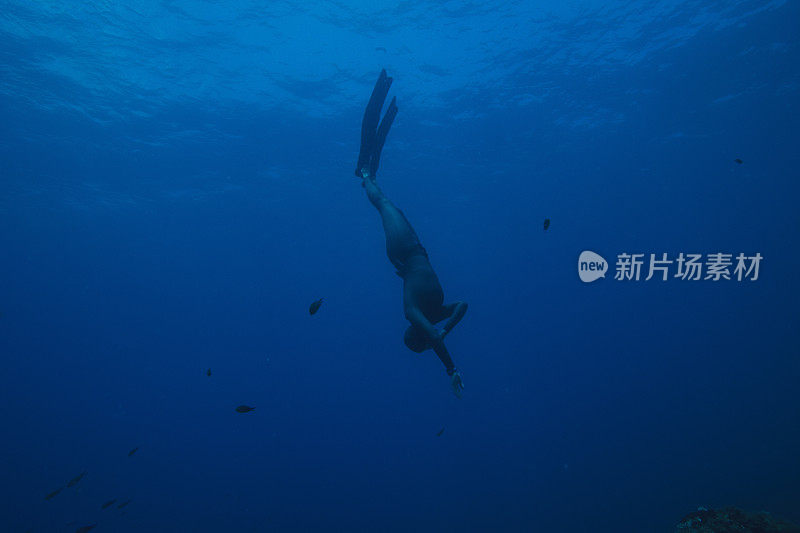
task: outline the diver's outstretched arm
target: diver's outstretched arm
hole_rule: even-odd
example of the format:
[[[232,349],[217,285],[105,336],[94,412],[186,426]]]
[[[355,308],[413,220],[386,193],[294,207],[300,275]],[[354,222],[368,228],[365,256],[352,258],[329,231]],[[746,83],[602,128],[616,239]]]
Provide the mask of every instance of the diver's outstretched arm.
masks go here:
[[[415,307],[406,310],[406,317],[412,324],[412,326],[417,327],[424,331],[432,348],[444,365],[451,380],[451,386],[454,393],[458,398],[462,397],[464,386],[460,372],[456,368],[443,341],[446,332],[441,333],[431,324],[420,310]],[[451,329],[463,316],[466,311],[466,303],[456,302],[453,316],[455,320],[451,319],[447,324]]]
[[[447,310],[445,315],[450,317],[444,326],[442,337],[444,338],[460,321],[464,316],[469,305],[465,302],[455,302],[446,306],[445,306]]]
[[[418,328],[424,332],[430,346],[435,352],[446,368],[448,375],[452,376],[455,371],[455,366],[443,341],[443,335],[430,322],[418,308],[414,307],[406,310],[405,316],[413,326]]]

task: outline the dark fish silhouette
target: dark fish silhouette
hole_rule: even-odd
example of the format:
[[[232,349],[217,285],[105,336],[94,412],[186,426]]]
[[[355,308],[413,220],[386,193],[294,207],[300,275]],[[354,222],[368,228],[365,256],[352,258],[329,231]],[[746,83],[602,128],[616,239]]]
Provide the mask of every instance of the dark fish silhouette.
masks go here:
[[[376,47],[375,50],[378,51],[387,52],[386,48],[382,47]]]
[[[437,437],[440,437],[443,433],[445,429],[444,427],[440,429],[436,434]]]
[[[550,220],[549,218],[545,218],[544,221],[544,229],[545,231],[549,228],[550,224]]]
[[[84,476],[86,475],[87,471],[84,470],[84,471],[77,476],[73,478],[67,483],[67,487],[72,487],[79,483]]]
[[[117,507],[119,509],[121,509],[125,507],[132,502],[131,498],[120,503]]]
[[[311,304],[309,308],[309,313],[310,315],[314,315],[319,309],[322,304],[323,300],[324,299],[319,299]]]
[[[75,533],[86,533],[88,532],[97,526],[97,523],[89,525],[80,527],[81,528],[76,529]]]
[[[742,164],[743,162],[740,158],[737,158],[733,160],[738,164]]]
[[[255,407],[253,407],[245,405],[241,405],[235,408],[236,412],[242,413],[246,413],[251,411],[255,409]]]
[[[106,502],[102,504],[101,508],[104,509],[105,509],[115,504],[117,500],[115,499],[111,499],[113,500],[106,501]]]
[[[133,455],[138,451],[139,447],[136,447],[132,449],[128,452],[128,455],[129,457]]]
[[[46,501],[47,500],[50,500],[56,496],[62,491],[64,487],[61,487],[45,496]]]
[[[206,373],[208,377],[210,377],[212,373],[211,374],[211,370],[210,367],[207,371],[207,373]]]

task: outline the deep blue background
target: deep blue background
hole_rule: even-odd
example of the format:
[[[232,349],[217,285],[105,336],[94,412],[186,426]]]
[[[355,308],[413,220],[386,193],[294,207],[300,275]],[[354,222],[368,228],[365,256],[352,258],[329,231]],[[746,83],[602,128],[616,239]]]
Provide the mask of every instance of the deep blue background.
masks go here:
[[[68,531],[97,521],[97,531],[671,531],[681,516],[699,506],[739,505],[800,521],[800,438],[797,228],[800,65],[800,4],[778,1],[478,3],[294,4],[139,2],[68,9],[61,3],[5,2],[0,17],[0,400],[3,531]],[[463,400],[453,397],[441,364],[430,352],[418,357],[402,345],[401,285],[385,256],[380,221],[353,175],[363,107],[380,68],[388,68],[401,110],[383,154],[379,183],[415,225],[449,298],[469,301],[470,311],[447,341],[467,385]],[[613,260],[618,253],[760,252],[764,258],[757,282],[579,282],[575,259],[586,248]],[[43,497],[86,468],[81,484],[46,502]],[[134,500],[123,512],[99,507],[110,498]],[[309,318],[308,303],[324,296],[321,312]],[[232,410],[242,403],[258,407],[244,416]]]

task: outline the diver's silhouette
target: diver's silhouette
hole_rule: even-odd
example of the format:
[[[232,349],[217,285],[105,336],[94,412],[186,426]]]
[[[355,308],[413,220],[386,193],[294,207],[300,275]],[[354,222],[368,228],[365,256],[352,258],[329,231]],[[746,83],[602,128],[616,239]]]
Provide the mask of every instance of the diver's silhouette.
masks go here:
[[[411,325],[405,330],[404,341],[407,347],[418,354],[431,347],[447,369],[455,394],[460,398],[463,385],[460,373],[456,368],[444,344],[444,338],[463,317],[467,309],[467,303],[459,302],[443,305],[444,297],[440,283],[414,230],[402,212],[388,200],[376,183],[376,177],[381,151],[389,130],[397,113],[396,98],[392,99],[385,115],[379,124],[380,113],[392,82],[383,69],[374,88],[363,117],[360,152],[355,173],[361,179],[368,198],[381,215],[386,238],[387,255],[404,282],[403,301],[405,315]],[[433,325],[448,318],[441,332]]]

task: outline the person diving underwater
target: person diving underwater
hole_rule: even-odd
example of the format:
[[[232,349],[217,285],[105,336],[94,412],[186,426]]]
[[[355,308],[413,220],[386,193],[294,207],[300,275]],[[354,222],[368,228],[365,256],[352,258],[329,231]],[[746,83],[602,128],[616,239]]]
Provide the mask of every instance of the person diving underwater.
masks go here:
[[[376,183],[376,175],[383,146],[397,112],[396,98],[392,99],[384,116],[379,122],[381,112],[392,81],[382,69],[364,113],[362,122],[361,143],[355,174],[360,178],[369,200],[381,216],[385,233],[387,254],[397,273],[403,280],[403,304],[405,317],[410,323],[404,334],[404,344],[414,352],[419,353],[432,348],[446,368],[455,395],[460,398],[464,387],[460,373],[456,368],[443,340],[463,317],[469,307],[463,302],[456,302],[445,305],[443,290],[415,231],[400,209],[390,202]],[[433,325],[447,319],[441,331]]]

